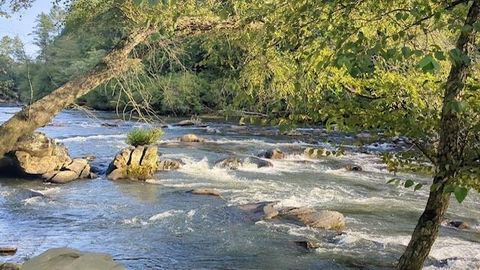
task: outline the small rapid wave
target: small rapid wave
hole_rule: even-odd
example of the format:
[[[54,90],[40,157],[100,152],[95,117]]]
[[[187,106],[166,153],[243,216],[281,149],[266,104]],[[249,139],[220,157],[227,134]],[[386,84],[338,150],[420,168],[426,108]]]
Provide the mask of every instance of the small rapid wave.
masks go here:
[[[126,135],[124,134],[117,134],[115,135],[101,135],[81,136],[77,136],[65,138],[61,138],[57,140],[60,142],[64,142],[62,143],[69,142],[83,142],[91,140],[105,140],[112,139],[121,140],[126,138]]]

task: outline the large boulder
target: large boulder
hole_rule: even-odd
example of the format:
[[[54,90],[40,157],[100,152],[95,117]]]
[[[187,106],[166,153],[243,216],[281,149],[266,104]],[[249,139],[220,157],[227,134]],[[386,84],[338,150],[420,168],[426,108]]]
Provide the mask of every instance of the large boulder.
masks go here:
[[[63,144],[59,143],[39,131],[30,135],[21,137],[17,143],[14,150],[7,154],[1,163],[10,164],[11,172],[13,169],[23,176],[31,176],[43,178],[45,182],[62,183],[66,183],[77,179],[88,178],[93,178],[94,174],[91,173],[87,159],[71,159],[67,149]]]
[[[187,134],[180,137],[180,142],[193,143],[198,143],[205,142],[205,139],[201,138],[194,134]]]
[[[113,260],[111,256],[107,254],[83,252],[74,249],[66,248],[57,248],[55,249],[51,249],[25,262],[20,269],[25,270],[126,270],[126,268]]]
[[[141,180],[143,181],[152,178],[157,169],[158,154],[158,150],[156,146],[138,146],[136,147],[129,147],[122,150],[117,154],[109,166],[106,173],[108,179],[113,180],[127,179],[132,180]]]
[[[306,226],[328,230],[342,231],[346,228],[345,221],[345,217],[340,213],[335,211],[323,210],[318,210],[311,208],[303,207],[298,208],[294,208],[286,209],[281,210],[279,216],[282,218],[296,221]]]

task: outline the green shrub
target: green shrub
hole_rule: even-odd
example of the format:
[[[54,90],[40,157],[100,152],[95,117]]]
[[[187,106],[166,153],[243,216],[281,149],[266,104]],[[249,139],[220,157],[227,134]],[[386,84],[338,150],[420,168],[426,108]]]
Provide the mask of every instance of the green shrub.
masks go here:
[[[129,132],[127,136],[126,143],[130,145],[135,146],[147,145],[155,143],[158,139],[162,137],[164,133],[162,129],[158,128],[148,129],[134,128]]]

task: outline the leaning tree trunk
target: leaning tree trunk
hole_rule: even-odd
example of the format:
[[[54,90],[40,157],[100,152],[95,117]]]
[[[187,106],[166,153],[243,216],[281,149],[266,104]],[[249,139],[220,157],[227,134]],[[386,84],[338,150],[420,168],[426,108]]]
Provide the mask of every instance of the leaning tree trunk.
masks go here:
[[[438,234],[440,225],[449,204],[450,193],[444,193],[444,188],[448,185],[453,183],[462,155],[461,137],[462,125],[457,113],[451,109],[453,103],[458,102],[460,93],[469,74],[470,63],[463,61],[460,63],[454,63],[451,68],[447,83],[445,88],[441,118],[440,135],[440,139],[437,157],[437,172],[435,176],[426,207],[418,222],[408,246],[405,252],[399,261],[398,269],[405,270],[413,270],[422,269],[424,263]],[[480,0],[474,0],[470,8],[465,22],[465,26],[471,26],[463,29],[457,41],[456,48],[461,51],[464,55],[471,55],[475,47],[474,45],[476,32],[473,27],[474,23],[480,20]]]
[[[152,29],[141,29],[141,30],[133,32],[122,42],[108,54],[104,58],[94,69],[87,74],[71,81],[62,86],[46,96],[30,105],[25,107],[6,122],[0,126],[0,157],[13,150],[15,144],[21,136],[32,133],[36,129],[49,123],[54,116],[63,109],[74,102],[78,98],[86,94],[98,86],[123,73],[135,66],[139,64],[140,60],[129,58],[130,53],[136,46],[144,41],[148,36],[155,31]]]

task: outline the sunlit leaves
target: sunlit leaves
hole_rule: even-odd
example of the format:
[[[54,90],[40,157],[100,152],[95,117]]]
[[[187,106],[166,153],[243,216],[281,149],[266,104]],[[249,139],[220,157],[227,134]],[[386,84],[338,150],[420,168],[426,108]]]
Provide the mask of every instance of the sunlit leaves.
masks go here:
[[[427,55],[421,59],[418,64],[418,67],[423,70],[422,71],[426,72],[430,72],[432,73],[439,70],[440,69],[440,65],[436,59],[431,55]]]

